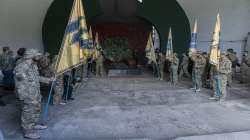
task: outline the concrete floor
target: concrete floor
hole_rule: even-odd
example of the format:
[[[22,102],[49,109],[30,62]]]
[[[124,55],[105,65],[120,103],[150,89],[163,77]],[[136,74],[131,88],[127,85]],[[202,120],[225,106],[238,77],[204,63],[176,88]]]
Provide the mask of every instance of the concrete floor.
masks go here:
[[[173,87],[164,81],[159,81],[149,76],[145,77],[129,78],[96,79],[92,78],[82,85],[78,87],[74,95],[75,101],[69,102],[67,106],[51,106],[49,113],[48,129],[40,132],[43,140],[69,140],[73,139],[78,140],[123,140],[127,139],[136,140],[163,140],[174,139],[180,137],[187,137],[178,140],[189,140],[197,138],[186,136],[210,135],[228,133],[244,131],[250,130],[250,89],[249,85],[242,85],[235,83],[233,88],[229,89],[229,94],[226,102],[220,103],[208,100],[212,91],[204,89],[199,93],[194,93],[190,88],[191,82],[183,79],[180,84],[175,87]],[[7,140],[22,140],[21,130],[19,124],[19,113],[15,103],[14,97],[10,96],[4,99],[9,99],[7,107],[0,107],[0,126]]]

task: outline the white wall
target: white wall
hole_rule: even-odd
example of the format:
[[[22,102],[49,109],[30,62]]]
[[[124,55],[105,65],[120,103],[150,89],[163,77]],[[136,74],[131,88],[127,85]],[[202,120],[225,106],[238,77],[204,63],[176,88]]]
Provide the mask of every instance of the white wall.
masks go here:
[[[250,0],[177,0],[186,12],[188,16],[191,23],[191,27],[193,28],[193,23],[195,18],[199,19],[198,20],[198,38],[199,42],[198,47],[202,50],[208,50],[209,48],[210,42],[206,42],[211,40],[212,35],[217,13],[219,8],[221,17],[222,31],[221,35],[222,45],[222,49],[231,48],[237,50],[239,56],[240,56],[244,42],[236,40],[244,40],[250,30]],[[225,41],[237,41],[235,42],[223,42]]]
[[[8,45],[15,50],[18,48],[22,47],[31,48],[37,48],[42,51],[43,50],[42,39],[42,24],[47,10],[52,0],[0,0],[0,46],[7,45]]]
[[[42,41],[42,24],[47,10],[49,6],[53,0],[0,0],[0,46],[7,45],[11,46],[12,48],[27,47],[37,48],[42,50],[43,46]],[[198,37],[199,41],[207,41],[211,40],[212,32],[214,27],[215,19],[219,7],[222,19],[222,40],[229,41],[239,40],[243,40],[246,36],[248,31],[250,33],[250,0],[177,0],[181,5],[186,12],[191,22],[191,24],[196,17],[199,21],[199,33]],[[224,43],[221,45],[225,48],[226,47],[231,47],[235,49],[240,53],[243,42],[236,42],[234,43]],[[204,50],[208,49],[210,43],[206,42],[201,42],[198,46]]]

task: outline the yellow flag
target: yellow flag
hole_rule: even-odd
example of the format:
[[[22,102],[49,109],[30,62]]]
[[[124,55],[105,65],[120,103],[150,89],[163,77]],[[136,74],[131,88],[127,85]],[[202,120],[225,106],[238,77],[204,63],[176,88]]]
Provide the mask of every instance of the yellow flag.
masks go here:
[[[154,47],[153,48],[152,34],[150,33],[147,44],[145,51],[146,52],[146,56],[148,59],[150,64],[150,62],[155,62],[156,64],[156,57]]]
[[[218,13],[217,18],[213,34],[213,38],[210,50],[210,64],[217,66],[218,69],[219,65],[220,51],[220,39],[221,27],[220,16]]]
[[[89,44],[89,37],[86,22],[85,14],[83,9],[83,5],[81,0],[74,0],[74,3],[71,12],[70,18],[67,26],[65,32],[64,37],[57,61],[57,63],[55,67],[55,75],[61,74],[71,68],[75,67],[81,63],[84,59],[86,59],[84,52],[88,48]]]

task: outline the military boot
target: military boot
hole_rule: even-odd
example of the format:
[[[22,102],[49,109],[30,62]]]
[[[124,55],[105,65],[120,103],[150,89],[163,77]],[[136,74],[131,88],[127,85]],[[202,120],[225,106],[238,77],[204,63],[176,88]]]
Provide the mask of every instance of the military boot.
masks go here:
[[[35,125],[34,128],[36,130],[43,130],[49,128],[45,125]]]
[[[40,139],[41,138],[39,134],[35,133],[26,133],[24,136],[24,138],[29,139]]]

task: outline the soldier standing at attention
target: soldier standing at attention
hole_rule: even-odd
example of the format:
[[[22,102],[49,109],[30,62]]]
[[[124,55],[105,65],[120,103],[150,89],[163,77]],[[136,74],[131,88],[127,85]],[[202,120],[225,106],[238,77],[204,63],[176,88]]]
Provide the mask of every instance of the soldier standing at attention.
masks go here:
[[[230,60],[228,58],[225,53],[222,53],[222,54],[219,61],[218,76],[218,88],[213,89],[215,90],[219,90],[218,91],[214,91],[214,93],[218,93],[220,94],[215,94],[213,98],[209,98],[211,99],[223,101],[225,100],[227,94],[226,90],[227,84],[227,77],[228,77],[227,75],[232,72],[232,64]]]
[[[189,78],[192,76],[189,74],[188,68],[189,64],[189,57],[185,54],[187,53],[184,53],[182,54],[183,58],[182,56],[182,61],[180,65],[180,69],[179,78],[182,78],[184,74],[187,78]]]
[[[177,56],[177,53],[174,53],[173,58],[172,58],[168,61],[170,61],[170,81],[173,86],[175,86],[177,84],[178,80],[178,70],[179,60]]]
[[[45,129],[48,127],[43,125],[39,125],[39,120],[41,112],[41,101],[42,97],[40,93],[40,82],[47,83],[49,83],[50,79],[42,77],[39,76],[38,67],[37,68],[37,63],[41,56],[41,55],[38,51],[34,49],[30,49],[25,51],[24,57],[19,59],[16,64],[15,71],[14,69],[15,83],[18,100],[19,99],[21,106],[21,124],[25,138],[33,139],[37,139],[41,137],[33,130],[40,130]]]
[[[192,89],[196,91],[194,92],[199,92],[201,89],[202,83],[201,79],[202,81],[202,77],[201,77],[205,66],[206,60],[201,54],[200,52],[197,52],[191,55],[191,60],[192,60],[194,64],[193,63],[192,75],[193,87]]]
[[[166,59],[163,53],[161,52],[159,55],[159,62],[158,60],[159,70],[160,72],[159,79],[162,80],[164,79],[164,73],[165,61]]]
[[[100,76],[101,77],[105,76],[104,75],[104,65],[103,67],[104,60],[104,56],[103,51],[100,51],[100,53],[98,53],[96,61],[96,77]]]

